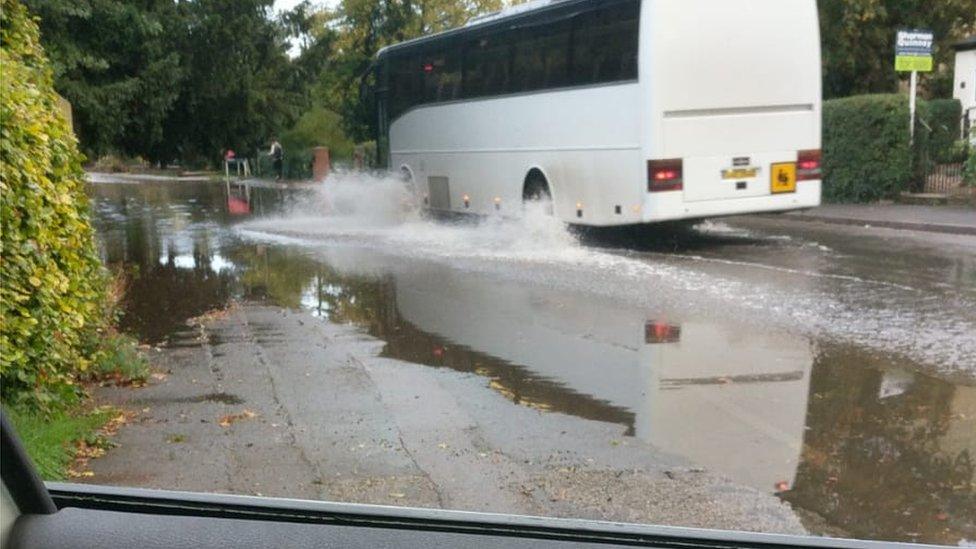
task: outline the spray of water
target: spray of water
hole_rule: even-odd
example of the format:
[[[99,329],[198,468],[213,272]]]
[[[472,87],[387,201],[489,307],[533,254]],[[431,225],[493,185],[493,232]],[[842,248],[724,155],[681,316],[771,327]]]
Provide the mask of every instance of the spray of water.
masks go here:
[[[527,260],[577,259],[584,251],[565,225],[547,213],[545,204],[528,203],[515,217],[495,215],[475,219],[452,222],[434,222],[422,212],[416,193],[404,181],[394,177],[380,177],[359,173],[340,173],[332,176],[309,199],[294,203],[286,215],[255,220],[243,226],[244,230],[272,232],[287,236],[354,242],[388,249],[415,256],[476,257]]]

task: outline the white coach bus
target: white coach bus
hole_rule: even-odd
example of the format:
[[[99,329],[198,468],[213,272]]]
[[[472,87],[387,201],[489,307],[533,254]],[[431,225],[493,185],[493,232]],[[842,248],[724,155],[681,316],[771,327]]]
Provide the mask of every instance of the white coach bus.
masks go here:
[[[378,53],[375,69],[379,160],[408,179],[428,209],[455,212],[516,214],[530,198],[551,197],[555,216],[569,223],[600,226],[621,225],[809,208],[820,204],[821,75],[818,18],[815,0],[539,0],[478,18],[460,28],[386,47]]]

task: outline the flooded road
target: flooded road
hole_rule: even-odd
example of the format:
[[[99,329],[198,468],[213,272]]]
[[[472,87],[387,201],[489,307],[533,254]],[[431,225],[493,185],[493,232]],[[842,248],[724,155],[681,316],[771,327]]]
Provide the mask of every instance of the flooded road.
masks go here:
[[[766,218],[709,222],[695,229],[661,235],[590,232],[578,237],[544,216],[453,225],[419,218],[396,182],[348,179],[328,190],[226,187],[221,183],[104,182],[91,185],[102,257],[128,275],[123,327],[145,341],[172,348],[197,346],[199,333],[187,320],[234,302],[258,303],[298,311],[311,321],[351,325],[383,343],[380,356],[484,379],[485,387],[520,408],[567,417],[566,432],[579,425],[580,446],[626,446],[631,439],[790,503],[811,532],[867,538],[956,544],[976,537],[976,245],[967,237],[821,225]],[[259,344],[290,341],[278,327],[251,323]],[[586,440],[588,421],[609,425],[620,438]],[[520,426],[509,425],[515,439]]]

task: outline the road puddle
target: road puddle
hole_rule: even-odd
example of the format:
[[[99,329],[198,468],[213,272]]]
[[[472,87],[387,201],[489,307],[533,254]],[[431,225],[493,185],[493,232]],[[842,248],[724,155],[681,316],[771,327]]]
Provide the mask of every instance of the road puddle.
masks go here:
[[[319,192],[271,187],[231,187],[210,183],[143,182],[93,184],[96,225],[104,259],[127,274],[124,328],[147,342],[176,346],[195,344],[186,321],[235,300],[270,303],[332,322],[353,324],[384,343],[383,356],[480,377],[491,391],[520,406],[618,425],[623,437],[635,437],[707,469],[791,502],[812,530],[868,538],[955,544],[976,537],[976,389],[967,377],[930,375],[930,368],[905,355],[830,337],[815,337],[754,315],[740,320],[719,310],[710,275],[681,270],[684,258],[668,256],[666,243],[651,251],[665,257],[641,275],[661,287],[654,298],[639,299],[630,293],[597,291],[632,254],[627,248],[595,254],[563,231],[554,232],[545,219],[518,233],[499,221],[496,234],[462,225],[439,226],[413,216],[405,197],[392,193],[369,223],[341,225],[349,220],[310,216],[282,225],[287,212],[319,208],[340,213],[358,209],[365,198],[350,188],[322,204]],[[834,250],[762,234],[738,235],[719,229],[693,239],[689,253],[718,259],[774,248],[773,255],[808,253],[796,262],[809,271]],[[273,327],[255,329],[260,344],[275,345],[281,338]],[[694,306],[684,306],[681,299],[694,293],[707,295]],[[392,233],[393,242],[378,246],[374,235]],[[503,277],[484,264],[508,266]],[[678,288],[665,285],[683,275]]]

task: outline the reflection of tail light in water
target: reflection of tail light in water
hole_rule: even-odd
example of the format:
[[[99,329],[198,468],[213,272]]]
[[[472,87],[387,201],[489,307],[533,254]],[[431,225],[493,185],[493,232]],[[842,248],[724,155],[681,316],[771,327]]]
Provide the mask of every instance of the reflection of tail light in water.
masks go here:
[[[645,324],[645,342],[649,344],[676,343],[680,341],[681,330],[679,326],[669,324],[665,322],[655,321],[650,321]]]

